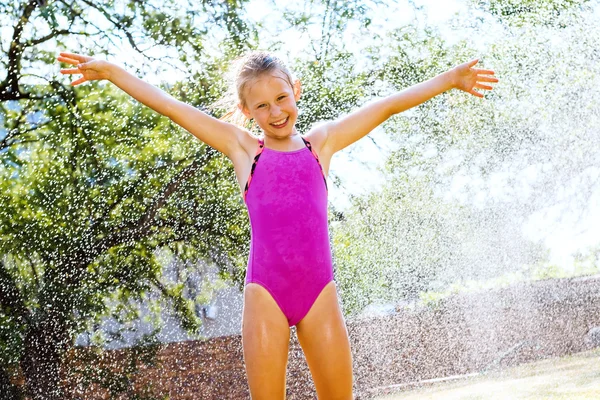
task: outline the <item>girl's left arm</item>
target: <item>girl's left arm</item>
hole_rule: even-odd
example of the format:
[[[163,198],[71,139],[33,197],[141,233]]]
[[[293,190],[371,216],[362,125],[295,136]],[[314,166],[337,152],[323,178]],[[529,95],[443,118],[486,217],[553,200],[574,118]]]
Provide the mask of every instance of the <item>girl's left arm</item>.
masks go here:
[[[352,113],[341,118],[330,122],[322,126],[327,132],[323,146],[330,155],[339,151],[362,138],[393,115],[402,112],[418,105],[440,94],[453,88],[459,89],[479,97],[484,97],[481,93],[476,92],[474,88],[492,90],[491,86],[481,84],[480,82],[498,82],[498,79],[481,75],[493,75],[495,71],[471,68],[479,61],[477,59],[458,66],[435,77],[415,85],[393,95],[368,103]]]

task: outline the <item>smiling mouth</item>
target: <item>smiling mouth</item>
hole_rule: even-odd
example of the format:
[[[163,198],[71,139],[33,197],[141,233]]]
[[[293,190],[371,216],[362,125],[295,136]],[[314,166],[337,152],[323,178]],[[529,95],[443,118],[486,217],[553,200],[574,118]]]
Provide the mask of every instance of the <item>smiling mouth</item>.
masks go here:
[[[279,124],[272,123],[269,125],[275,126],[273,127],[279,128],[285,126],[289,120],[289,116],[282,120],[276,122],[284,121]]]

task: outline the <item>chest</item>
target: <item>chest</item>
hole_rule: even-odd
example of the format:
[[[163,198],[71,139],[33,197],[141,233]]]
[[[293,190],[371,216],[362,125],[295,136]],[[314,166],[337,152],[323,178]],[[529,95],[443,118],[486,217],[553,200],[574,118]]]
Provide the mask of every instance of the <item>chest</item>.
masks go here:
[[[316,176],[320,176],[323,181],[323,175],[327,178],[331,160],[330,156],[319,154],[316,148],[315,150],[319,158],[319,163],[310,151],[304,151],[300,154],[288,154],[277,156],[277,154],[269,154],[269,151],[263,151],[255,165],[254,157],[250,157],[245,154],[241,154],[232,160],[233,162],[240,191],[243,197],[245,187],[251,175],[253,180],[257,170],[262,170],[259,176],[263,177],[259,179],[266,185],[289,184],[304,182],[308,182]],[[254,164],[254,172],[251,171]]]

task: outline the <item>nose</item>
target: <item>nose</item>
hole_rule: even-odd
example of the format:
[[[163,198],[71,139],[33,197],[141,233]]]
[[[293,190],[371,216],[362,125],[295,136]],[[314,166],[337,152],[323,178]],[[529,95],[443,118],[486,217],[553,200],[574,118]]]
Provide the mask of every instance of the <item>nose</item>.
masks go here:
[[[280,107],[273,105],[270,110],[271,112],[271,116],[273,116],[275,117],[280,115]]]

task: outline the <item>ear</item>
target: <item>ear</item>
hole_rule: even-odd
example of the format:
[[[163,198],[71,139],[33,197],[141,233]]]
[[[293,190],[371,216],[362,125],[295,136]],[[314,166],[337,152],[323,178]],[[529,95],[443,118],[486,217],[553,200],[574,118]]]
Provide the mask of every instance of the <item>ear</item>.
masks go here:
[[[297,102],[300,98],[302,91],[301,84],[299,80],[295,80],[293,88],[294,92],[294,97]]]
[[[237,104],[238,109],[246,116],[246,118],[250,119],[252,118],[249,111],[245,106],[244,108],[241,104]]]

